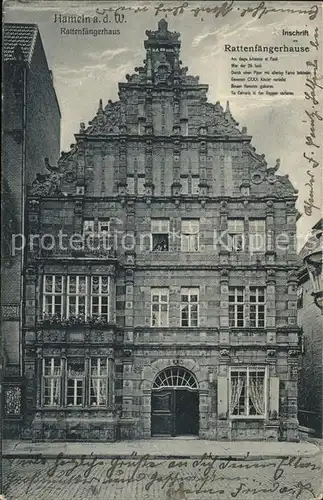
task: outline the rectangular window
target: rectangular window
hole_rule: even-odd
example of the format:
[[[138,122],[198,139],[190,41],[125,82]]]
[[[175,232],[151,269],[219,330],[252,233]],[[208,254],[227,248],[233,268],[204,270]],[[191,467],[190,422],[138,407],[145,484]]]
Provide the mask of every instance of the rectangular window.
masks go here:
[[[92,358],[90,362],[90,372],[91,376],[90,383],[90,406],[107,406],[109,401],[108,388],[109,388],[108,379],[109,374],[108,371],[108,358]]]
[[[199,288],[184,288],[184,286],[181,290],[181,326],[186,327],[199,327]]]
[[[130,176],[130,174],[127,178],[127,193],[130,194],[135,194],[135,181],[134,176]]]
[[[152,219],[151,222],[152,246],[152,251],[169,251],[169,219]]]
[[[84,360],[74,359],[76,360],[68,359],[67,361],[66,384],[66,406],[83,406],[84,390],[85,371],[84,364]]]
[[[195,195],[199,194],[199,185],[200,181],[199,176],[193,175],[191,181],[191,194]]]
[[[143,174],[138,174],[137,181],[137,194],[140,195],[145,195],[145,175]]]
[[[109,321],[109,276],[91,276],[91,317],[99,317],[103,319],[107,322]]]
[[[83,234],[86,235],[90,234],[94,232],[94,219],[84,219],[83,222]]]
[[[303,287],[299,287],[297,290],[297,309],[299,309],[303,308]]]
[[[181,193],[184,194],[188,194],[188,176],[181,176],[180,180],[181,184]]]
[[[265,252],[266,248],[266,219],[249,219],[249,252]]]
[[[250,327],[259,327],[263,328],[265,325],[265,287],[250,287]]]
[[[67,283],[67,317],[76,316],[87,316],[87,306],[88,290],[87,288],[88,284],[88,280],[87,276],[68,276]]]
[[[60,396],[61,374],[61,360],[58,358],[43,358],[42,381],[42,398],[43,406],[60,406]]]
[[[98,220],[98,232],[99,236],[105,236],[109,235],[110,229],[110,222],[108,218],[103,218]]]
[[[188,122],[183,120],[181,126],[182,135],[187,136],[188,136]]]
[[[168,327],[168,319],[169,297],[169,293],[168,288],[152,288],[151,293],[151,326],[156,327]]]
[[[63,293],[64,277],[56,275],[44,275],[43,296],[43,315],[63,317]]]
[[[241,252],[244,248],[244,219],[228,219],[228,243],[229,251]]]
[[[181,252],[195,252],[199,251],[199,219],[193,219],[189,220],[187,219],[182,219],[181,224]]]
[[[245,314],[244,312],[245,308],[245,304],[244,287],[229,287],[229,327],[244,327],[245,321]]]
[[[230,417],[264,417],[266,412],[266,399],[265,368],[255,367],[247,367],[249,368],[230,369]]]

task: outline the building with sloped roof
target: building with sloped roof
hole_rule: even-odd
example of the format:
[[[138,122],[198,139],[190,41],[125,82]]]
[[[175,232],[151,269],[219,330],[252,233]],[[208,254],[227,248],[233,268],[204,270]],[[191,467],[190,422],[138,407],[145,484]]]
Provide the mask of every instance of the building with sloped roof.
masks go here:
[[[32,24],[23,24],[5,23],[3,27],[3,89],[2,182],[2,229],[2,286],[1,290],[2,338],[5,362],[4,379],[5,422],[4,431],[9,437],[18,433],[21,416],[21,396],[23,383],[22,348],[22,319],[24,303],[22,270],[24,255],[22,247],[22,237],[14,235],[24,234],[25,218],[26,186],[35,176],[36,172],[46,172],[44,158],[48,157],[51,162],[60,154],[60,111],[53,83],[51,71],[49,70],[38,27]]]
[[[181,63],[179,34],[168,30],[167,22],[161,19],[156,30],[146,32],[144,63],[119,84],[119,98],[116,102],[100,100],[96,116],[87,124],[81,123],[72,148],[61,155],[56,171],[33,181],[28,194],[28,233],[46,235],[43,242],[29,252],[25,269],[24,362],[27,413],[24,437],[36,439],[86,440],[106,440],[191,435],[206,439],[298,440],[297,387],[299,347],[299,329],[296,322],[297,256],[295,246],[297,193],[287,176],[278,175],[279,162],[269,167],[264,156],[256,152],[245,127],[240,128],[231,113],[228,102],[225,107],[207,101],[208,86],[199,82]]]

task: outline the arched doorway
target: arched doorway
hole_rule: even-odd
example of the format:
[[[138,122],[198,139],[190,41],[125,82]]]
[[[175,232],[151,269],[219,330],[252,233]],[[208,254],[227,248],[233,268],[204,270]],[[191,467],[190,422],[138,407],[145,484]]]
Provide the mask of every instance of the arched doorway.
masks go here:
[[[198,385],[195,376],[183,367],[176,366],[167,368],[157,374],[153,383],[151,399],[151,432],[152,436],[171,436],[198,435],[199,429],[199,400]]]

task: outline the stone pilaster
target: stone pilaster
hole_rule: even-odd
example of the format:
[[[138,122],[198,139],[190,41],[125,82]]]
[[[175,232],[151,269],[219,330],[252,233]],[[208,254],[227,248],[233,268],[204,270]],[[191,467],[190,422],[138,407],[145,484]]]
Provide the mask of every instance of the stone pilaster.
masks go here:
[[[298,365],[299,361],[298,357],[299,353],[297,349],[290,349],[288,352],[288,368],[289,378],[287,396],[287,419],[284,426],[286,434],[286,440],[299,442],[299,424],[297,416],[297,405],[298,393],[297,389],[298,373]]]
[[[150,140],[146,140],[145,147],[145,192],[146,196],[153,196],[154,192],[153,175],[153,148],[152,141]]]
[[[271,269],[267,269],[266,286],[266,326],[268,334],[267,335],[267,343],[276,343],[276,336],[275,332],[276,328],[276,276],[275,270]]]
[[[266,262],[269,264],[273,264],[275,261],[275,257],[276,253],[275,248],[275,230],[274,207],[274,203],[272,200],[268,200],[266,204]]]
[[[126,193],[127,181],[127,143],[125,139],[120,139],[119,144],[119,166],[118,187],[118,193],[122,195]]]
[[[292,271],[288,273],[287,284],[287,297],[286,295],[288,314],[288,326],[296,326],[297,322],[297,291],[298,279],[296,273]]]
[[[229,273],[227,269],[221,270],[220,283],[220,344],[229,345],[229,322],[228,317],[229,299],[228,294],[229,296]]]

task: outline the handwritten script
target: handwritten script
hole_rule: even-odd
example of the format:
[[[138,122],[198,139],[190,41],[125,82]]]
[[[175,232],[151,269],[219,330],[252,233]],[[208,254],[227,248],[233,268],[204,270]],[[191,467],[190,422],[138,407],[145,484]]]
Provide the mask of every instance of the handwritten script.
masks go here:
[[[317,124],[323,120],[319,110],[320,103],[317,94],[318,89],[322,89],[323,88],[318,82],[319,78],[318,73],[318,58],[305,62],[311,74],[306,79],[305,85],[306,89],[304,93],[306,99],[309,103],[309,108],[305,110],[306,120],[303,121],[308,124],[308,131],[305,136],[306,151],[304,151],[303,156],[307,161],[307,168],[306,172],[307,178],[305,185],[308,189],[308,196],[304,203],[304,211],[306,215],[311,216],[314,209],[320,210],[315,201],[314,190],[315,182],[316,178],[315,171],[320,166],[319,159],[321,156],[320,149],[321,145],[318,139]],[[315,27],[314,36],[310,43],[318,52],[319,48],[319,29]]]
[[[221,3],[219,2],[208,2],[204,5],[194,6],[189,2],[181,2],[177,5],[173,5],[169,2],[146,5],[111,6],[107,8],[96,8],[96,14],[103,15],[110,12],[120,13],[125,12],[142,13],[153,9],[156,16],[161,15],[167,17],[167,15],[178,16],[187,12],[203,21],[205,16],[212,16],[215,18],[224,17],[231,13],[237,13],[240,17],[251,16],[259,19],[268,14],[275,13],[279,14],[284,13],[288,13],[294,15],[303,15],[307,16],[309,20],[313,20],[317,17],[319,10],[319,6],[314,4],[306,8],[274,7],[267,2],[262,1],[248,6],[249,7],[242,7],[243,3],[232,0]]]
[[[96,496],[100,498],[108,492],[117,491],[125,491],[126,487],[143,492],[137,498],[150,498],[149,493],[159,498],[173,499],[178,498],[221,498],[225,500],[229,498],[245,499],[256,498],[268,499],[277,498],[284,500],[291,498],[308,499],[317,497],[321,466],[312,458],[292,457],[252,460],[247,455],[237,460],[233,458],[222,459],[211,454],[205,454],[201,457],[193,458],[152,457],[148,454],[139,457],[135,451],[129,456],[109,459],[91,455],[74,458],[66,456],[62,453],[51,459],[39,455],[22,459],[16,458],[6,458],[5,491],[16,481],[17,470],[21,471],[25,494],[34,499],[33,493],[44,488],[51,490],[63,485],[69,486],[77,484],[82,486],[82,492],[88,491],[89,498]]]

